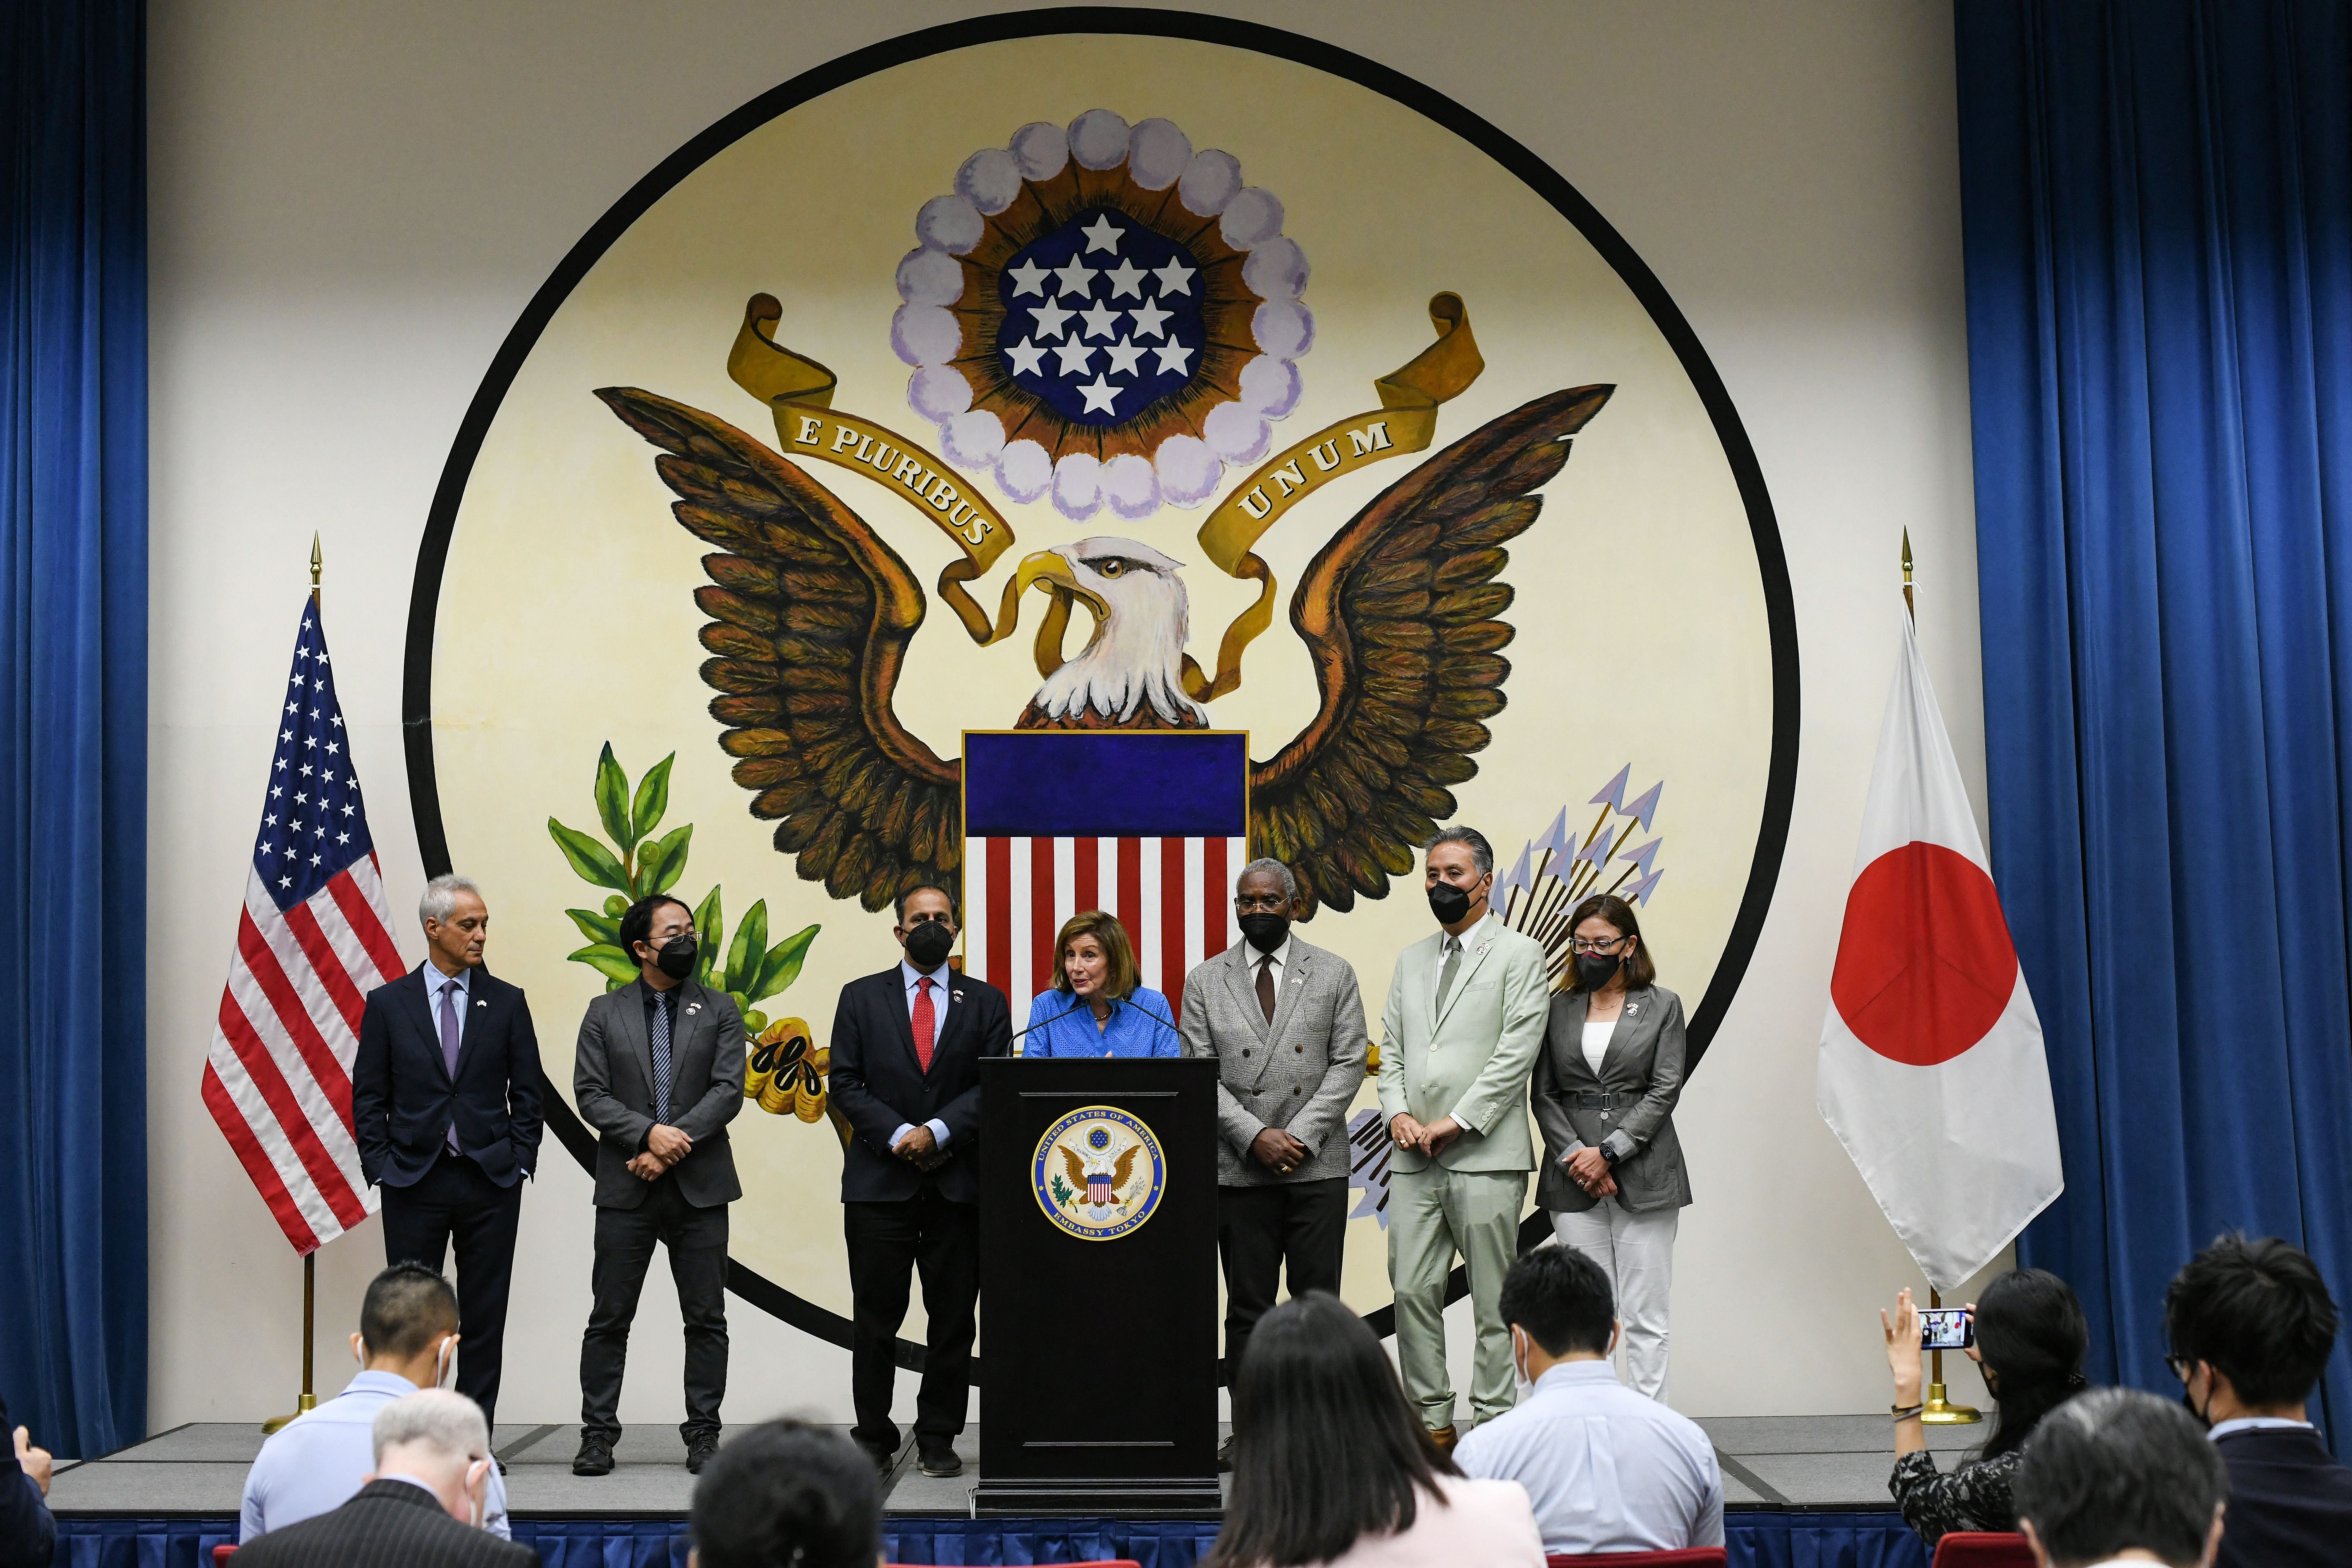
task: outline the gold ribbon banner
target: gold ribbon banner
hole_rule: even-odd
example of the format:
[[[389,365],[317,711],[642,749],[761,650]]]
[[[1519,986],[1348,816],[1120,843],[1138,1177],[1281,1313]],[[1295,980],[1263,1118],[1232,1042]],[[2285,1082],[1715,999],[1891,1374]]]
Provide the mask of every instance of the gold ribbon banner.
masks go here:
[[[813,458],[860,470],[901,492],[901,497],[955,542],[961,555],[941,571],[937,589],[977,643],[984,647],[1010,636],[1017,622],[1019,595],[1037,579],[1026,567],[1006,584],[995,625],[963,586],[991,569],[1015,537],[1006,519],[981,495],[978,485],[924,447],[877,423],[831,410],[838,378],[829,369],[775,342],[772,334],[781,317],[781,303],[765,293],[752,297],[727,363],[731,379],[772,408],[782,453],[794,458]]]
[[[1427,309],[1438,340],[1404,365],[1373,384],[1380,406],[1334,423],[1264,462],[1221,503],[1199,531],[1198,539],[1212,561],[1230,576],[1259,582],[1260,597],[1227,627],[1220,647],[1218,673],[1212,680],[1187,654],[1183,672],[1188,694],[1202,701],[1228,693],[1240,684],[1240,659],[1246,646],[1271,625],[1276,585],[1270,568],[1251,548],[1292,506],[1325,484],[1385,458],[1424,450],[1435,437],[1438,406],[1466,390],[1485,368],[1461,298],[1445,291],[1432,298]]]

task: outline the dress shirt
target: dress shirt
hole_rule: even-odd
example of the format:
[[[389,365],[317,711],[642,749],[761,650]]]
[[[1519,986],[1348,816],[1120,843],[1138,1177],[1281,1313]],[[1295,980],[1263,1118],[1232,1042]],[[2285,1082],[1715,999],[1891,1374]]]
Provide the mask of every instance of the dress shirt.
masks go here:
[[[1474,1429],[1454,1456],[1468,1475],[1518,1481],[1528,1490],[1548,1554],[1574,1555],[1724,1546],[1722,1478],[1711,1442],[1695,1422],[1620,1384],[1607,1361],[1559,1363],[1546,1372],[1517,1408]]]
[[[1261,952],[1253,945],[1247,949],[1248,967],[1253,984],[1262,960],[1271,957],[1274,974],[1277,986],[1287,973],[1287,966],[1293,945],[1292,940],[1286,933],[1283,942],[1270,955]]]
[[[457,1016],[461,1045],[471,1010],[470,982],[473,969],[462,969],[455,977],[446,975],[428,959],[418,972],[426,988],[428,1005],[432,1019],[434,1042],[438,1045],[440,1013],[445,985],[454,984],[457,987],[458,994],[455,999]]]
[[[2210,1427],[2207,1435],[2211,1442],[2241,1431],[2283,1429],[2316,1430],[2309,1421],[2281,1417],[2243,1416],[2222,1421]]]
[[[911,1027],[914,1010],[919,996],[919,982],[926,977],[931,980],[935,994],[932,997],[934,1012],[934,1048],[945,1026],[951,994],[948,982],[949,965],[944,962],[927,976],[903,959],[898,966]],[[950,1131],[942,1120],[934,1117],[923,1124],[932,1132],[938,1147],[944,1149],[950,1142]],[[903,1121],[893,1132],[890,1142],[893,1150],[913,1130],[914,1124]]]
[[[1499,925],[1499,919],[1490,908],[1488,915],[1456,936],[1443,938],[1438,950],[1435,968],[1433,972],[1432,993],[1433,997],[1446,961],[1448,942],[1457,944],[1462,956],[1455,981],[1457,990],[1463,982],[1463,972],[1468,968],[1471,957],[1481,942],[1490,940],[1489,922]],[[1460,1110],[1449,1113],[1457,1123],[1467,1131],[1483,1134],[1485,1131]],[[1451,1002],[1453,998],[1450,993],[1446,1001]]]
[[[417,1392],[416,1386],[394,1373],[363,1370],[335,1397],[304,1414],[266,1440],[248,1473],[243,1490],[239,1541],[247,1543],[262,1534],[333,1510],[357,1493],[374,1467],[373,1423],[379,1411],[392,1400]],[[487,1478],[483,1529],[502,1538],[511,1539],[503,1479],[493,1464]]]

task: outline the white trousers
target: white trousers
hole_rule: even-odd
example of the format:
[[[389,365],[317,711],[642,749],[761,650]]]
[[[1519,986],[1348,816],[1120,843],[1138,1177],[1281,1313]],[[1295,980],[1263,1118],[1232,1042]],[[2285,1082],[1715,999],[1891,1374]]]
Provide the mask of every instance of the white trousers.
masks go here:
[[[1602,1199],[1583,1212],[1554,1212],[1550,1218],[1559,1244],[1574,1247],[1597,1263],[1609,1277],[1622,1330],[1622,1378],[1628,1388],[1664,1402],[1667,1379],[1669,1342],[1668,1321],[1674,1247],[1680,1209],[1671,1206],[1637,1213],[1626,1211],[1614,1197]]]

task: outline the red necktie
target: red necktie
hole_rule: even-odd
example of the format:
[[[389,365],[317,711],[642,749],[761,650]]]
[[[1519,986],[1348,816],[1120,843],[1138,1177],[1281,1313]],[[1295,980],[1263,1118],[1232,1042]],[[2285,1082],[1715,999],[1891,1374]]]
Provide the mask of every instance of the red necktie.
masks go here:
[[[911,1019],[913,1036],[920,1069],[927,1074],[932,1064],[936,1025],[935,1008],[930,994],[933,981],[928,976],[919,977],[917,998],[913,1006]]]

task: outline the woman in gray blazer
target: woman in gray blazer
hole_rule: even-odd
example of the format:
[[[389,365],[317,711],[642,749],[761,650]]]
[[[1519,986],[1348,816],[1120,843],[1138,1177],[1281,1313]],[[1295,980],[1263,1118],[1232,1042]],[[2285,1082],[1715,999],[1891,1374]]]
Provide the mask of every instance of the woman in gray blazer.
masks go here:
[[[1531,1106],[1546,1143],[1537,1200],[1550,1212],[1558,1240],[1591,1257],[1609,1275],[1622,1327],[1626,1384],[1640,1393],[1663,1400],[1666,1380],[1672,1252],[1680,1211],[1692,1198],[1672,1114],[1685,1077],[1686,1045],[1684,1008],[1676,994],[1654,984],[1655,970],[1631,905],[1614,896],[1598,895],[1580,902],[1570,916],[1571,960],[1563,989],[1550,1002],[1546,1038],[1531,1079]]]

